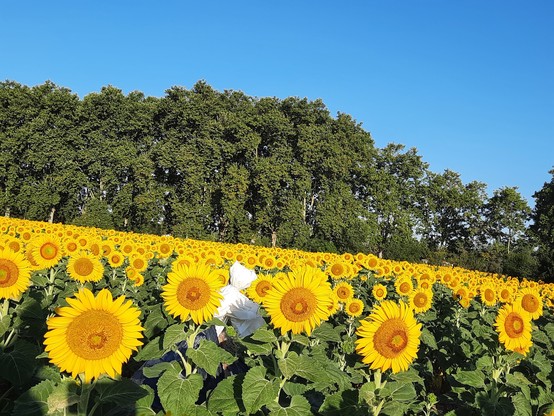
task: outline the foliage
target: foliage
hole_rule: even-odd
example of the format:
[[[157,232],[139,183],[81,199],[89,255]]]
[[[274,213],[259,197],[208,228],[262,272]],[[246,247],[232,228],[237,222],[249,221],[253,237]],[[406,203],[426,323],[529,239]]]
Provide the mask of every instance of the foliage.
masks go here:
[[[57,235],[65,248],[67,242],[85,240],[85,249],[93,253],[99,241],[120,251],[130,241],[134,247],[121,266],[112,267],[101,252],[97,254],[105,267],[102,280],[82,284],[70,278],[67,271],[69,252],[52,269],[33,269],[30,287],[15,299],[0,299],[0,415],[36,414],[141,415],[187,414],[210,415],[335,415],[349,413],[356,415],[431,415],[440,414],[481,415],[547,414],[554,410],[553,382],[554,340],[554,286],[469,270],[379,259],[374,255],[317,253],[210,242],[3,218],[0,222],[1,244],[8,251],[17,242],[22,253],[26,250],[25,233]],[[164,309],[160,291],[174,262],[184,260],[207,263],[226,274],[233,261],[255,258],[254,271],[272,276],[308,262],[325,272],[334,286],[341,280],[331,276],[330,267],[339,262],[347,266],[345,278],[366,306],[360,318],[350,317],[340,304],[338,310],[309,335],[285,333],[271,323],[261,304],[260,311],[266,323],[245,338],[238,337],[232,325],[216,319],[197,325],[190,321],[179,323]],[[105,287],[116,297],[123,295],[141,310],[140,320],[144,330],[143,344],[124,366],[120,376],[112,379],[106,375],[90,383],[61,372],[50,363],[43,344],[47,320],[82,287],[86,287],[96,293]],[[387,299],[395,302],[408,299],[396,292],[395,281],[409,278],[415,286],[430,284],[433,296],[431,309],[415,317],[423,326],[417,356],[407,371],[396,373],[371,369],[362,362],[355,349],[356,329],[378,303],[372,295],[372,287],[379,282],[388,289]],[[505,350],[493,325],[500,305],[486,306],[477,295],[480,288],[491,283],[508,286],[516,293],[525,288],[536,288],[545,302],[541,315],[532,325],[532,348],[526,356]],[[127,273],[128,261],[142,251],[152,254],[142,280],[135,280]],[[214,325],[224,325],[228,338],[221,344],[197,337]],[[133,382],[133,376],[146,362],[168,356],[175,357],[141,369],[150,382]],[[271,255],[280,264],[267,269],[261,259]],[[161,244],[170,244],[169,257],[161,249]],[[460,295],[459,288],[466,288],[466,295]]]

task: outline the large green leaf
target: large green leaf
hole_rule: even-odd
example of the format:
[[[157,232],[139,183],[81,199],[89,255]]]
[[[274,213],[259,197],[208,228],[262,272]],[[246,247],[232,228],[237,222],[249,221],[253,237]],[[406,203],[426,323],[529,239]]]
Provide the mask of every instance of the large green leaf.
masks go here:
[[[208,401],[208,409],[214,412],[220,412],[224,414],[236,415],[237,414],[244,411],[244,407],[242,404],[242,391],[240,387],[244,378],[244,375],[234,375],[221,380],[210,395]]]
[[[144,325],[145,330],[144,335],[149,339],[155,334],[162,330],[166,328],[168,324],[167,320],[162,311],[162,307],[159,305],[152,309],[149,313]]]
[[[148,395],[148,392],[144,390],[136,383],[129,379],[123,378],[120,380],[112,380],[107,378],[103,378],[98,381],[95,388],[98,393],[97,400],[101,403],[114,403],[120,406],[123,406],[134,403],[144,397]]]
[[[298,368],[301,365],[300,358],[296,352],[290,352],[286,358],[279,359],[278,364],[279,368],[281,372],[285,378],[290,379],[294,375],[295,375]]]
[[[194,364],[203,369],[209,374],[215,377],[220,364],[222,363],[231,364],[236,361],[237,357],[235,357],[230,353],[217,345],[212,341],[204,339],[200,341],[198,348],[193,349],[189,348],[186,353],[188,357],[192,360]]]
[[[165,411],[177,415],[185,414],[185,409],[193,404],[198,400],[200,391],[203,385],[203,379],[201,375],[197,374],[192,374],[185,378],[181,376],[179,369],[175,368],[165,372],[160,378],[157,385],[158,389],[158,393],[162,405]]]
[[[311,407],[308,401],[305,397],[301,396],[292,396],[290,404],[286,407],[282,407],[276,402],[269,403],[267,407],[270,411],[270,416],[308,416],[313,414]]]
[[[12,414],[14,415],[37,416],[42,416],[48,414],[48,405],[47,400],[49,396],[53,391],[55,387],[55,382],[48,380],[44,380],[24,393],[15,401],[15,405]]]
[[[76,383],[73,379],[64,379],[54,388],[47,398],[47,402],[49,414],[59,411],[62,411],[68,407],[73,405],[79,402],[80,397],[78,393],[78,387]]]
[[[276,399],[279,392],[279,382],[275,379],[270,381],[265,378],[266,370],[264,367],[253,367],[246,374],[242,386],[242,399],[247,413],[251,414],[256,412],[266,405],[272,402]]]
[[[135,356],[134,359],[136,361],[145,361],[153,359],[160,358],[162,354],[163,348],[161,344],[161,337],[156,337],[147,344],[142,347]]]
[[[485,383],[485,375],[480,370],[466,371],[462,370],[453,375],[454,379],[458,382],[462,384],[477,388],[484,387]]]
[[[433,350],[437,350],[438,348],[434,335],[426,328],[424,327],[421,332],[421,336],[420,338],[422,343],[426,345]]]
[[[251,339],[264,343],[272,343],[277,341],[277,338],[272,330],[264,326],[263,326],[259,328],[250,336]]]
[[[528,398],[526,398],[522,393],[518,393],[511,397],[512,403],[515,409],[515,413],[514,416],[533,416],[533,412],[531,404]]]
[[[408,383],[393,381],[388,381],[383,388],[381,388],[378,392],[379,397],[401,402],[408,402],[412,400],[416,397],[416,393],[413,383]]]
[[[358,390],[347,390],[325,396],[324,401],[319,410],[320,413],[327,416],[337,416],[346,415],[353,416],[359,414],[358,403]]]
[[[164,331],[163,340],[163,346],[164,350],[169,348],[181,341],[185,340],[187,337],[184,324],[175,324],[170,326]]]
[[[341,342],[340,334],[337,332],[337,328],[327,322],[323,322],[323,323],[312,331],[311,337],[316,338],[321,341]]]
[[[38,347],[28,342],[21,339],[18,339],[13,346],[13,350],[9,352],[0,352],[0,379],[4,379],[7,380],[16,386],[21,386],[30,380],[35,370],[37,362],[35,358],[39,352]]]
[[[383,406],[380,413],[381,414],[389,416],[404,416],[407,412],[408,408],[408,404],[402,402],[396,401],[387,401]]]

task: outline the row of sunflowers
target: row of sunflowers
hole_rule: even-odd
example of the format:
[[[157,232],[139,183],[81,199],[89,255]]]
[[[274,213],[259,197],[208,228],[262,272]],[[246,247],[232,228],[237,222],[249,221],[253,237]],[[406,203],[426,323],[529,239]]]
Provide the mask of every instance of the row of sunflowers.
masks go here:
[[[220,243],[4,218],[0,218],[0,415],[43,414],[129,415],[344,414],[402,415],[407,414],[548,414],[554,411],[552,362],[554,358],[554,285],[459,268],[385,260],[368,253],[309,253],[296,250]]]

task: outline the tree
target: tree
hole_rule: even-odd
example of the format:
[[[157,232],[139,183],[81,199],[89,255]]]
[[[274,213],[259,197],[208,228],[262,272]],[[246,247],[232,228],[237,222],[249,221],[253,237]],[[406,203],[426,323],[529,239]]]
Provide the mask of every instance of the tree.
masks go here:
[[[530,228],[538,243],[538,248],[537,255],[539,263],[539,274],[546,282],[554,282],[554,168],[548,172],[553,176],[549,182],[545,182],[541,189],[533,194],[535,201],[535,207],[532,213],[532,217],[533,223]]]
[[[526,223],[532,211],[526,201],[517,190],[517,187],[504,187],[494,191],[493,195],[488,201],[485,206],[485,214],[488,234],[497,242],[503,244],[506,248],[507,255],[509,254],[515,241],[522,236],[523,236],[526,230]]]

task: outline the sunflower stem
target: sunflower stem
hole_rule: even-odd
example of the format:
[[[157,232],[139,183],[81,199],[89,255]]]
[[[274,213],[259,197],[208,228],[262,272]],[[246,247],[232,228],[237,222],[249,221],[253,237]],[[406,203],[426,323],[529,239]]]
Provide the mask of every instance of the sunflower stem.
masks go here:
[[[9,307],[9,300],[7,297],[2,303],[2,307],[0,310],[0,319],[4,318],[3,317],[8,315]]]
[[[92,383],[86,382],[83,374],[81,373],[79,376],[81,380],[81,392],[79,401],[77,405],[78,406],[77,411],[78,416],[87,416],[87,415],[91,416],[97,408],[97,404],[92,408],[90,412],[87,411],[89,405],[90,395],[96,384],[96,378]]]
[[[185,374],[185,377],[191,374],[192,374],[192,366],[190,362],[187,359],[181,352],[179,349],[176,349],[176,353],[180,356],[181,360],[182,361]]]

